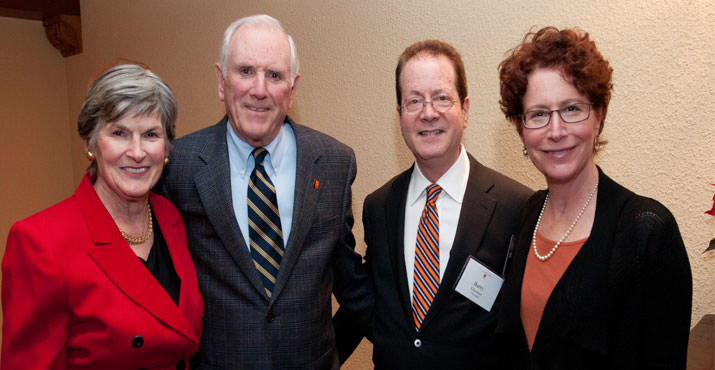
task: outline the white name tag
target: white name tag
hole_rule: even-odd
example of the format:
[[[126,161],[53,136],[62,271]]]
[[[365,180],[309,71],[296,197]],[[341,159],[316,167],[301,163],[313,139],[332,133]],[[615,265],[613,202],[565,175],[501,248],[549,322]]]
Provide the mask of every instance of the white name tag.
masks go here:
[[[490,311],[499,292],[503,283],[503,278],[502,278],[471,256],[466,263],[456,287],[455,290],[487,311]]]

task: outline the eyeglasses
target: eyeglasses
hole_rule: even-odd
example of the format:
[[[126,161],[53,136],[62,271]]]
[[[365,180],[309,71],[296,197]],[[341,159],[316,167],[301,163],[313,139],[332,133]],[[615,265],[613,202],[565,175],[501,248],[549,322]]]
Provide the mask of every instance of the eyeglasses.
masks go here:
[[[566,123],[576,123],[581,122],[589,118],[592,104],[588,103],[572,103],[562,108],[553,110],[541,109],[530,110],[521,116],[523,125],[525,128],[534,129],[546,127],[550,122],[553,111],[558,113],[562,121]]]
[[[405,101],[402,106],[403,112],[409,115],[413,115],[417,114],[423,110],[425,106],[429,103],[435,111],[442,113],[447,112],[455,103],[455,99],[445,94],[435,96],[432,100],[426,100],[421,97],[412,97]]]

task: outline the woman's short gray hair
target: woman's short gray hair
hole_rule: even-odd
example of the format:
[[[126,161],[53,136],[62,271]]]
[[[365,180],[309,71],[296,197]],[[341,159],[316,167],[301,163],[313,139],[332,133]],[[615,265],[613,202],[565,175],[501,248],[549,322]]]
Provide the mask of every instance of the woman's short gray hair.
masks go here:
[[[123,64],[110,68],[94,81],[89,90],[78,117],[78,133],[92,151],[95,147],[99,131],[106,123],[114,121],[129,113],[133,115],[158,115],[162,123],[166,143],[165,150],[168,155],[175,136],[175,123],[177,115],[177,105],[175,97],[171,89],[162,79],[152,72],[134,64]],[[91,176],[96,176],[96,161],[92,161],[88,170]]]
[[[244,25],[260,24],[270,26],[281,31],[285,34],[290,46],[290,70],[291,86],[293,86],[297,75],[299,71],[299,62],[296,47],[293,39],[277,19],[268,15],[263,14],[244,17],[237,20],[230,24],[224,33],[220,50],[219,59],[219,63],[223,76],[226,76],[230,43],[231,38],[238,28]]]

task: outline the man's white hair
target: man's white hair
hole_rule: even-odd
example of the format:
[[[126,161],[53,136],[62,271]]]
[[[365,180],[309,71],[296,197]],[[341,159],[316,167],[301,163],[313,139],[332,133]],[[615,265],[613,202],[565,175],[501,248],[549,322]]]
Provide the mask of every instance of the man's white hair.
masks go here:
[[[293,86],[299,70],[299,62],[295,45],[292,37],[287,32],[278,20],[268,15],[263,14],[259,15],[254,15],[241,18],[231,23],[225,31],[223,38],[219,56],[219,61],[222,73],[225,78],[226,75],[229,50],[229,46],[231,38],[238,28],[244,25],[251,25],[258,24],[267,25],[279,30],[285,34],[290,46],[290,72],[291,86]]]

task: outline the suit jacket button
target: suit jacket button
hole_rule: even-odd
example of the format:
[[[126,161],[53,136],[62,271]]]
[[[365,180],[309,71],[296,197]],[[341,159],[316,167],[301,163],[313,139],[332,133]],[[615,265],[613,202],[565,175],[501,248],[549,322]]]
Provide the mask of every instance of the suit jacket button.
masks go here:
[[[177,362],[176,367],[177,370],[186,370],[186,362],[183,360],[181,360]]]
[[[132,339],[132,343],[133,347],[138,348],[142,347],[142,346],[144,342],[143,337],[139,335],[137,335]]]
[[[277,315],[271,312],[269,312],[266,317],[266,321],[269,323],[272,323],[275,319]]]
[[[416,348],[420,348],[422,344],[421,340],[419,339],[415,339],[414,341],[414,345]]]

